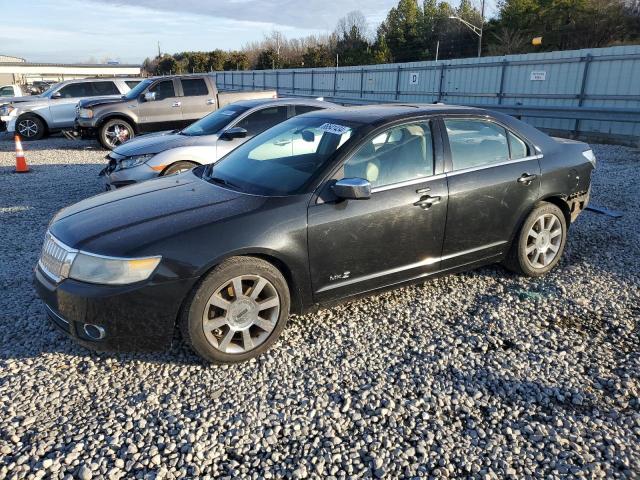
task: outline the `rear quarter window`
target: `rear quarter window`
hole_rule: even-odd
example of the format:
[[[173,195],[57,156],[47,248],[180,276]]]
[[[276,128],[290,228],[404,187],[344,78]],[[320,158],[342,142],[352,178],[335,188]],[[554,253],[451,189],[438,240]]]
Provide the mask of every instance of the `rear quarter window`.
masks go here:
[[[116,95],[121,94],[117,87],[113,81],[102,81],[100,82],[96,82],[92,83],[95,95]]]

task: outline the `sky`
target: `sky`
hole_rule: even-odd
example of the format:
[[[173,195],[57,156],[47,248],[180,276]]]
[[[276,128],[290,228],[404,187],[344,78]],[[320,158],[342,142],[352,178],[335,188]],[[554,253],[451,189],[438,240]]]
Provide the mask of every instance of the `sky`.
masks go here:
[[[327,33],[333,30],[338,19],[352,10],[362,10],[373,29],[384,19],[389,9],[397,4],[397,0],[369,0],[365,3],[355,0],[134,0],[127,1],[117,0],[32,0],[26,1],[0,0],[0,10],[3,21],[0,30],[0,54],[22,57],[31,62],[60,62],[64,63],[111,60],[138,64],[147,57],[156,56],[158,40],[162,52],[173,53],[183,51],[209,51],[215,49],[239,49],[248,42],[260,40],[273,29],[280,31],[288,38],[300,37],[312,34]]]

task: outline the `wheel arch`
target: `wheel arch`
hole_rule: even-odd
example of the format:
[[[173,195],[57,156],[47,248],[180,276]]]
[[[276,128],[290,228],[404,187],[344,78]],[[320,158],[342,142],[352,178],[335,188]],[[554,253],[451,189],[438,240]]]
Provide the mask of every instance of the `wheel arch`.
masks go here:
[[[180,162],[185,162],[193,164],[195,166],[192,168],[196,168],[198,166],[203,165],[197,161],[189,159],[181,159],[179,160],[175,160],[170,163],[160,172],[160,176],[164,175],[165,172],[174,165]]]
[[[100,118],[96,125],[96,128],[100,128],[107,122],[114,119],[118,119],[123,120],[130,124],[136,134],[140,133],[139,132],[136,121],[130,116],[126,114],[122,113],[110,113]]]
[[[570,222],[571,215],[570,208],[566,201],[566,196],[559,194],[551,194],[540,198],[534,203],[533,203],[529,209],[525,210],[518,220],[511,234],[508,245],[511,245],[514,240],[517,236],[528,217],[534,209],[546,203],[550,203],[560,208],[565,218],[567,229],[568,231],[571,221]]]
[[[26,117],[37,117],[43,124],[45,132],[45,134],[50,132],[51,130],[47,121],[42,115],[36,112],[32,111],[26,111],[22,113],[16,118],[15,124],[16,126],[16,132],[17,130],[17,125],[20,120],[25,118]]]

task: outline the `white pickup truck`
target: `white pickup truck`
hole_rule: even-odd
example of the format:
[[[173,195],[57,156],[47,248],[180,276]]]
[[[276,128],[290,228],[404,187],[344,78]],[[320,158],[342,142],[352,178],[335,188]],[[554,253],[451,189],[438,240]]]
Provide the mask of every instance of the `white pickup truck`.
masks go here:
[[[4,85],[0,86],[0,98],[5,97],[21,97],[29,95],[20,85],[12,84],[10,85]]]

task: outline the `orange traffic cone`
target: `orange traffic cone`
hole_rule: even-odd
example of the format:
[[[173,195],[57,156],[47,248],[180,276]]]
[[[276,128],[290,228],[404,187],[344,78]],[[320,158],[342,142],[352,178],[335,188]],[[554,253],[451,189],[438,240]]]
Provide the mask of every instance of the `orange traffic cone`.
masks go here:
[[[26,160],[22,146],[19,136],[16,133],[15,137],[16,159],[16,166],[15,173],[24,173],[29,172],[29,168],[26,162]]]

